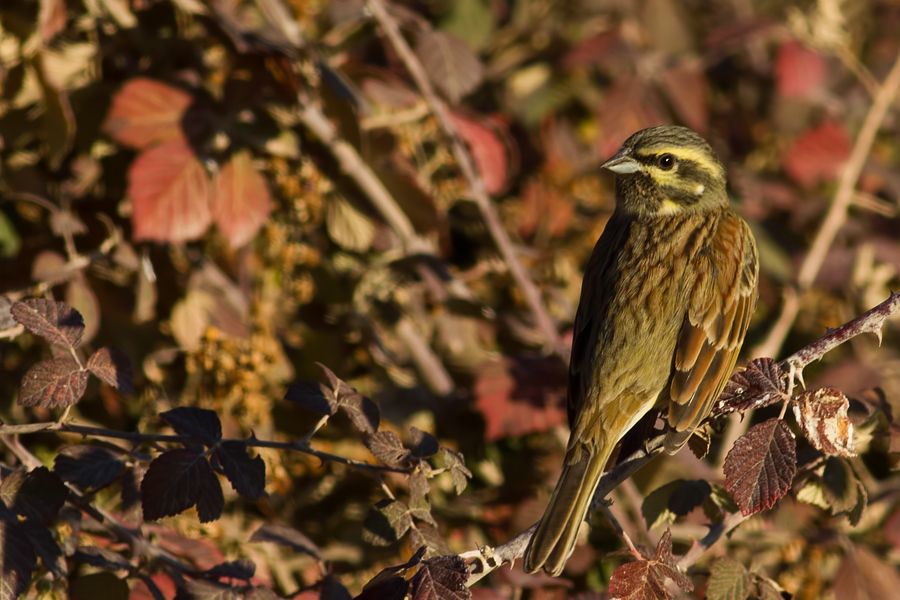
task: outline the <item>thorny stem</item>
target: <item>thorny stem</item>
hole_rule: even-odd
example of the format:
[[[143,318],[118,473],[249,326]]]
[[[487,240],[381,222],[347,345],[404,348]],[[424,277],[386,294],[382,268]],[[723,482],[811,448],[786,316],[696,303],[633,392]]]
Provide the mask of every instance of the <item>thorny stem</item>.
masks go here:
[[[839,327],[830,331],[820,339],[802,348],[782,361],[781,366],[792,371],[798,378],[803,368],[833,349],[860,334],[870,332],[880,332],[885,320],[900,312],[900,292],[894,293],[882,303]],[[466,586],[470,586],[504,563],[513,563],[523,555],[536,528],[536,524],[498,547],[486,547],[460,554],[465,559],[470,560],[470,575]],[[646,450],[639,451],[603,475],[598,486],[591,507],[591,513],[606,495],[662,451],[663,434],[648,441]],[[694,544],[679,562],[679,567],[685,568],[696,563],[703,554],[723,537],[746,519],[741,513],[732,513],[721,523],[714,524],[704,538]],[[712,418],[726,413],[717,403]],[[783,400],[782,396],[776,394],[767,404]]]
[[[544,335],[547,348],[565,359],[568,351],[560,339],[556,325],[544,306],[540,292],[522,265],[514,247],[491,201],[482,178],[475,167],[473,160],[459,134],[446,105],[437,94],[424,68],[402,34],[396,20],[390,13],[382,0],[367,0],[366,5],[419,89],[450,142],[455,159],[468,185],[470,194],[476,203],[488,229],[510,272],[520,289],[539,328]]]
[[[6,436],[27,434],[48,431],[77,434],[88,437],[122,439],[137,443],[157,442],[180,443],[195,443],[196,439],[190,436],[171,434],[151,434],[140,432],[127,432],[103,428],[56,422],[46,422],[23,425],[0,425],[0,439]],[[312,448],[306,440],[286,442],[263,440],[253,437],[248,439],[221,439],[218,443],[236,442],[249,447],[277,449],[299,452],[313,456],[325,462],[336,462],[362,471],[409,473],[412,469],[374,464],[356,460]]]

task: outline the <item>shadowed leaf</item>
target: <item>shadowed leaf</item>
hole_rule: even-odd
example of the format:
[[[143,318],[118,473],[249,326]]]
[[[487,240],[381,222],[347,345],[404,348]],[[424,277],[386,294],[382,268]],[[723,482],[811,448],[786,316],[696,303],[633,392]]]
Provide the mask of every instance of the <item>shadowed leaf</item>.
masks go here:
[[[155,520],[169,516],[173,516],[191,507],[196,505],[201,522],[209,522],[218,518],[224,506],[224,500],[219,482],[202,452],[188,449],[176,449],[165,452],[151,462],[141,484],[141,497],[144,516],[145,520]]]
[[[159,416],[174,429],[177,434],[193,437],[207,446],[212,446],[222,438],[221,423],[217,414],[211,410],[192,407],[178,407],[162,413]]]
[[[45,408],[65,408],[74,404],[81,398],[85,391],[87,383],[88,372],[80,367],[72,357],[64,357],[43,361],[36,364],[27,371],[21,382],[18,397],[18,403],[23,406],[39,406]]]
[[[256,566],[253,561],[246,559],[223,562],[205,571],[204,574],[213,578],[229,578],[247,580],[252,579],[256,571]]]
[[[796,469],[796,445],[793,435],[785,422],[780,419],[770,419],[751,428],[735,442],[724,461],[725,486],[740,508],[743,515],[750,515],[770,508],[789,491]]]
[[[411,453],[410,450],[404,447],[398,436],[391,431],[386,430],[382,430],[366,436],[364,443],[371,452],[377,458],[384,464],[388,466],[401,468],[408,465]]]
[[[220,444],[214,455],[232,486],[240,495],[248,499],[255,500],[261,498],[265,492],[265,463],[260,456],[250,457],[246,445],[238,441],[225,441]]]
[[[90,372],[109,385],[124,393],[133,393],[133,372],[130,360],[124,353],[115,348],[105,347],[96,351],[89,357],[86,367]]]
[[[320,363],[316,364],[322,369],[329,381],[330,386],[327,390],[325,397],[333,414],[340,410],[345,413],[356,428],[363,433],[372,434],[377,431],[380,419],[380,414],[376,405],[369,399],[361,394],[348,384],[339,378],[329,369]]]
[[[439,446],[437,439],[431,434],[411,426],[410,431],[411,451],[414,456],[424,459],[432,456],[438,452]]]
[[[38,467],[29,472],[15,471],[5,477],[0,485],[0,499],[10,510],[36,524],[48,526],[55,522],[60,511],[68,495],[68,490],[58,476],[45,467]]]
[[[361,593],[353,600],[405,600],[410,583],[402,576],[403,572],[420,564],[427,550],[421,546],[407,562],[401,565],[388,567],[379,572],[373,579],[366,583]]]
[[[56,457],[54,463],[54,471],[62,480],[86,489],[97,490],[107,486],[123,473],[125,465],[116,454],[106,448],[88,445],[74,445],[63,448]]]
[[[0,546],[0,593],[5,598],[16,598],[24,593],[30,581],[37,562],[37,558],[31,542],[24,533],[23,527],[14,521],[0,518],[0,538],[3,542]]]
[[[71,347],[78,347],[85,327],[83,319],[80,313],[66,303],[42,298],[32,298],[14,303],[10,310],[14,319],[32,333],[43,338],[52,344]]]

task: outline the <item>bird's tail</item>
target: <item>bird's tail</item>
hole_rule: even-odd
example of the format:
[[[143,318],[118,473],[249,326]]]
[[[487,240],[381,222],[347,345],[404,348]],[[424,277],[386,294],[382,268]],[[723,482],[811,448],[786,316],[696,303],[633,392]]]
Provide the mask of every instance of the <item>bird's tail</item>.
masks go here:
[[[605,444],[592,453],[582,445],[568,449],[562,472],[546,509],[524,555],[524,567],[527,572],[535,572],[541,569],[554,576],[559,575],[573,550],[580,525],[585,519],[592,499],[613,445]]]

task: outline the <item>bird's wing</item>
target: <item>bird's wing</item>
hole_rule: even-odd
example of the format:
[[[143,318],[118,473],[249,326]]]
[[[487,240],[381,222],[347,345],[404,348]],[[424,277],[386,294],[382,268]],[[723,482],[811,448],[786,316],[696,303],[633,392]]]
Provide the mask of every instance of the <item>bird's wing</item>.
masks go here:
[[[570,426],[574,427],[594,370],[598,366],[593,356],[598,331],[607,315],[612,290],[611,273],[615,269],[620,247],[628,237],[632,219],[618,210],[611,216],[594,248],[585,270],[579,303],[573,327],[573,338],[569,366],[569,377],[567,399],[567,409]]]
[[[690,303],[680,331],[673,359],[673,368],[668,388],[669,400],[668,422],[672,430],[666,441],[666,449],[673,452],[686,441],[695,427],[705,418],[732,371],[745,335],[757,297],[758,257],[754,239],[748,225],[737,215],[729,212],[720,222],[707,250],[697,260],[709,260],[708,268],[701,268],[693,289],[689,293]]]

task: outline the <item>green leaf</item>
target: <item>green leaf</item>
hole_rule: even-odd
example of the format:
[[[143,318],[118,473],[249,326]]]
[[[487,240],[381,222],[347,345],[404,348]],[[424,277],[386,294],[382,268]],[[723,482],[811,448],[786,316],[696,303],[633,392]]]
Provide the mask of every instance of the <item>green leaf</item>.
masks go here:
[[[712,567],[707,589],[707,600],[744,600],[749,596],[750,588],[750,579],[749,574],[743,565],[736,561],[728,558],[724,558],[717,561]]]

